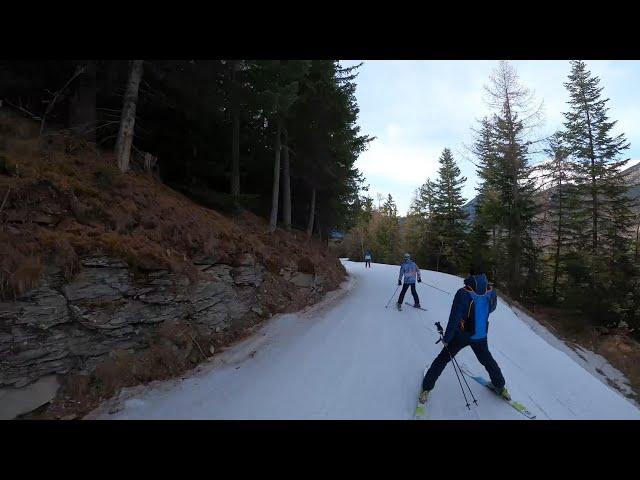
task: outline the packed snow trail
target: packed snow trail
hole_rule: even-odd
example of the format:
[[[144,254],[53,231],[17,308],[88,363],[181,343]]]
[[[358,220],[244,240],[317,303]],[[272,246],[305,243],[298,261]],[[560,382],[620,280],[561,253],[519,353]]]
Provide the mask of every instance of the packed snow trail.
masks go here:
[[[191,377],[140,388],[117,408],[105,406],[87,417],[117,419],[412,419],[424,370],[441,350],[434,323],[439,320],[445,327],[455,291],[462,286],[462,280],[455,276],[422,270],[423,284],[417,285],[421,304],[428,312],[405,306],[398,312],[395,307],[396,296],[386,309],[385,305],[396,286],[399,267],[380,264],[365,269],[364,263],[343,262],[351,277],[343,290],[330,293],[323,302],[303,313],[282,315],[271,319],[253,336],[216,356]],[[558,350],[540,336],[499,299],[497,309],[490,317],[489,346],[503,373],[513,399],[522,403],[540,419],[640,419],[640,411],[631,402],[596,378],[566,353]],[[478,401],[478,406],[466,407],[450,362],[436,384],[427,404],[427,419],[524,419],[521,415],[487,389],[471,381],[470,385]],[[488,376],[469,348],[465,348],[456,357],[461,365],[477,375]],[[428,287],[425,282],[452,293],[447,294]]]

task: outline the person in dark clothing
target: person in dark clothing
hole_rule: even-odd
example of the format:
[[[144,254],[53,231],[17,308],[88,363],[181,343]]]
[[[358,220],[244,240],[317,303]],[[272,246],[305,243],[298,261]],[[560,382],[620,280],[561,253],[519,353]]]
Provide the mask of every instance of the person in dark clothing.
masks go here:
[[[414,301],[414,306],[420,309],[420,301],[415,287],[416,279],[420,284],[421,280],[421,276],[420,271],[416,264],[411,259],[410,254],[405,253],[403,262],[400,268],[398,280],[398,285],[402,285],[402,279],[404,276],[404,284],[397,302],[398,311],[402,309],[402,305],[407,289],[411,286],[411,291]]]
[[[464,280],[464,287],[458,290],[454,298],[448,323],[443,339],[443,349],[432,363],[423,380],[420,401],[424,403],[438,378],[448,363],[459,351],[467,346],[471,347],[478,360],[486,369],[490,377],[494,390],[505,398],[510,399],[501,370],[489,351],[487,339],[489,314],[495,310],[497,305],[497,295],[490,285],[483,269],[476,266],[471,269],[469,277]]]
[[[371,266],[372,255],[370,249],[367,249],[364,256],[365,264],[365,268],[368,267],[370,268]]]

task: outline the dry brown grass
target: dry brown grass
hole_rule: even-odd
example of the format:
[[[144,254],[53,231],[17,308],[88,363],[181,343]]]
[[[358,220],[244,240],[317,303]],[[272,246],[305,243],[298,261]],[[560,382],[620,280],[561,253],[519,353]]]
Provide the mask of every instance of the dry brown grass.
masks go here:
[[[10,190],[6,204],[0,215],[0,234],[3,247],[0,263],[0,294],[5,298],[11,298],[36,285],[41,271],[37,265],[53,262],[70,277],[78,269],[78,256],[89,253],[113,254],[123,259],[134,269],[142,271],[164,268],[183,273],[196,282],[198,273],[190,261],[194,254],[203,253],[217,257],[219,262],[232,263],[236,256],[244,252],[254,253],[275,274],[287,260],[296,261],[301,270],[308,273],[323,273],[337,284],[341,280],[333,272],[335,265],[328,269],[321,266],[328,262],[322,249],[312,241],[310,246],[302,232],[267,234],[266,221],[246,212],[232,219],[212,210],[198,206],[181,194],[159,183],[148,174],[120,173],[111,152],[99,152],[89,145],[63,133],[43,139],[28,136],[35,132],[26,127],[14,127],[8,129],[22,131],[22,137],[6,138],[0,146],[0,197]],[[16,122],[20,124],[25,121],[0,117],[0,129]]]

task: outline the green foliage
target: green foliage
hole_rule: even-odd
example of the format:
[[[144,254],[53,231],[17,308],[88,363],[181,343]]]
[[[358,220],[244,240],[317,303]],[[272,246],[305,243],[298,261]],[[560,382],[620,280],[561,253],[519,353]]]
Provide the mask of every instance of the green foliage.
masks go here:
[[[633,267],[630,256],[632,247],[631,234],[635,217],[632,211],[633,202],[627,195],[628,188],[620,170],[629,160],[620,158],[629,145],[623,134],[613,135],[613,129],[617,123],[607,118],[607,98],[603,98],[599,78],[591,75],[583,61],[572,61],[570,74],[564,86],[568,89],[570,110],[564,113],[565,119],[563,137],[567,152],[571,160],[570,164],[576,199],[569,211],[574,227],[572,231],[573,243],[573,255],[589,269],[568,270],[568,281],[586,283],[584,291],[590,305],[588,310],[592,318],[603,323],[616,322],[627,315],[624,305],[630,304],[625,297],[629,282],[633,284],[637,273]]]
[[[450,150],[445,148],[440,158],[440,167],[437,180],[433,181],[428,178],[425,183],[418,188],[411,203],[404,233],[404,241],[405,249],[413,252],[414,259],[424,268],[453,273],[461,273],[468,268],[468,253],[466,219],[467,215],[462,208],[466,202],[460,192],[466,179],[462,176]]]
[[[562,307],[583,324],[626,325],[640,329],[640,238],[636,206],[630,198],[628,183],[621,173],[627,161],[623,156],[628,144],[623,135],[613,133],[616,122],[608,118],[607,99],[603,99],[599,79],[589,73],[584,62],[571,62],[571,71],[567,84],[570,110],[566,112],[564,129],[550,136],[544,149],[548,160],[533,168],[530,164],[530,148],[534,143],[532,129],[536,114],[529,91],[519,84],[515,70],[503,62],[495,72],[488,90],[493,113],[480,121],[472,148],[480,179],[473,223],[465,230],[460,189],[463,182],[450,151],[445,149],[440,159],[440,168],[436,181],[429,179],[415,191],[407,217],[399,220],[399,240],[388,221],[396,216],[389,198],[377,211],[368,200],[369,214],[363,208],[349,236],[359,240],[353,243],[355,258],[367,247],[372,249],[375,261],[398,263],[402,251],[410,251],[420,267],[463,274],[471,261],[480,261],[487,267],[490,281],[525,303],[546,303]],[[402,246],[394,251],[391,247],[396,240]]]
[[[371,197],[361,197],[359,201],[359,211],[356,217],[356,222],[345,237],[344,244],[345,254],[353,260],[362,261],[366,250],[371,249],[375,263],[399,264],[402,257],[403,249],[399,220],[397,213],[397,207],[393,198],[389,193],[383,206],[379,208],[374,207]]]
[[[436,241],[436,249],[438,253],[436,269],[456,273],[464,270],[468,263],[467,255],[466,228],[465,220],[467,215],[462,208],[466,202],[461,193],[462,187],[467,178],[462,176],[450,150],[445,148],[439,160],[440,166],[437,179],[434,186],[434,195],[432,209],[431,229],[433,230]]]
[[[477,132],[473,150],[478,159],[478,174],[482,182],[479,188],[479,203],[473,233],[473,243],[474,255],[479,253],[493,261],[490,265],[496,283],[504,285],[515,298],[535,294],[530,289],[539,269],[539,256],[531,236],[535,226],[534,217],[536,210],[532,199],[534,188],[529,161],[530,132],[538,113],[531,111],[533,100],[531,92],[521,84],[515,71],[508,63],[502,62],[491,78],[491,83],[487,90],[495,111],[492,117],[483,119]]]

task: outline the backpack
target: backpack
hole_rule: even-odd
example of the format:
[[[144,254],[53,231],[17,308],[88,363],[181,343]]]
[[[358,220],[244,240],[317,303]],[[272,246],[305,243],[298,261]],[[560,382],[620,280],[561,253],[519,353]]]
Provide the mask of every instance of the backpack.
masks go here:
[[[461,320],[460,327],[463,332],[471,333],[471,340],[479,340],[487,337],[489,323],[488,320],[490,308],[490,304],[492,287],[490,285],[482,296],[469,287],[464,288],[471,297],[466,319]]]

